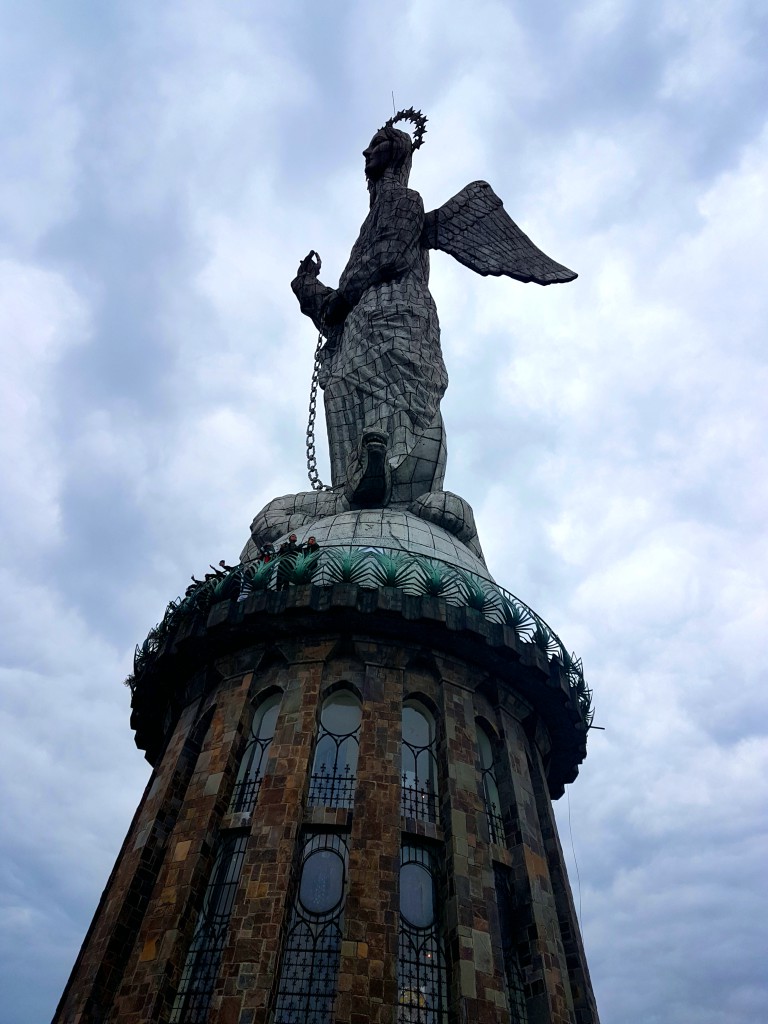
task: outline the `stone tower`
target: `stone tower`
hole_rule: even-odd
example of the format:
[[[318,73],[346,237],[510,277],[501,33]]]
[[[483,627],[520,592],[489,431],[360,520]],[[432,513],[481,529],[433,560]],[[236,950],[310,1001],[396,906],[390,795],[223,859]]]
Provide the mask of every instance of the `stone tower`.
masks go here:
[[[337,290],[319,284],[315,254],[302,261],[294,288],[303,309],[321,328],[315,383],[325,389],[334,486],[272,500],[255,519],[241,561],[190,587],[138,649],[132,679],[132,727],[153,771],[55,1015],[55,1024],[493,1024],[597,1024],[598,1018],[551,804],[575,778],[585,753],[591,701],[580,666],[540,616],[496,583],[485,565],[469,504],[442,489],[446,442],[438,404],[446,385],[437,322],[426,284],[426,248],[442,248],[468,263],[474,219],[496,219],[504,228],[483,226],[483,272],[547,283],[575,276],[540,253],[509,219],[487,184],[475,182],[437,212],[425,215],[418,194],[406,188],[411,153],[420,143],[425,120],[412,109],[397,116],[417,124],[414,141],[388,123],[365,150],[372,208]],[[510,270],[509,246],[529,245],[525,269]]]

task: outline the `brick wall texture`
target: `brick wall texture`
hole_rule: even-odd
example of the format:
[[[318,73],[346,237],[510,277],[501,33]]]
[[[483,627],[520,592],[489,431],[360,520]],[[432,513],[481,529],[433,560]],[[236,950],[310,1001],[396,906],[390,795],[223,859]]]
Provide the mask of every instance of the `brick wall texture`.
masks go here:
[[[114,867],[55,1017],[54,1024],[120,1024],[203,1020],[225,1024],[284,1024],[304,1017],[275,1016],[289,922],[298,896],[302,850],[311,835],[340,837],[346,851],[341,936],[332,958],[337,966],[332,1001],[308,1020],[335,1024],[546,1024],[596,1024],[598,1017],[547,786],[547,769],[553,755],[552,736],[517,682],[522,660],[495,661],[490,671],[469,645],[443,642],[439,620],[421,638],[418,630],[377,629],[374,614],[365,625],[336,618],[325,626],[317,614],[313,630],[306,616],[276,630],[242,634],[237,644],[195,667],[194,685],[183,680],[165,744]],[[400,849],[409,844],[428,850],[434,864],[440,938],[445,954],[445,985],[442,1006],[405,1005],[398,984]],[[247,836],[210,996],[203,1011],[178,1010],[177,992],[204,904],[218,845],[229,833]],[[340,686],[355,694],[361,705],[357,770],[351,806],[321,806],[308,798],[323,699]],[[435,721],[438,790],[434,821],[401,817],[401,709],[408,698],[418,700]],[[254,808],[245,814],[232,811],[231,797],[254,715],[266,695],[280,693],[279,713]],[[495,775],[501,800],[506,842],[490,842],[477,739],[477,720],[495,740]],[[511,998],[505,950],[515,956],[522,988],[521,1002]],[[500,913],[495,880],[500,872],[509,880],[511,907]]]

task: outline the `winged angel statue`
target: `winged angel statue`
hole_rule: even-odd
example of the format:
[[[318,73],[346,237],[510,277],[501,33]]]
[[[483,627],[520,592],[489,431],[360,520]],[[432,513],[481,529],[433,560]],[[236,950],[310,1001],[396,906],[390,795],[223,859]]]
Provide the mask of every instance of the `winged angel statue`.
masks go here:
[[[437,210],[426,213],[420,194],[408,187],[413,152],[422,145],[427,118],[412,108],[398,112],[376,133],[363,153],[371,206],[336,289],[320,282],[321,258],[313,251],[301,262],[292,286],[301,308],[320,332],[315,381],[323,388],[330,454],[332,487],[325,487],[310,476],[315,490],[277,499],[264,508],[252,525],[253,540],[261,543],[316,519],[350,509],[392,506],[406,509],[449,530],[479,553],[472,511],[464,500],[442,489],[446,460],[446,443],[440,404],[448,379],[441,352],[437,312],[429,288],[429,249],[443,250],[480,275],[502,275],[542,285],[568,282],[578,276],[541,252],[508,216],[501,201],[485,181],[473,181]],[[414,124],[413,139],[394,125],[403,120]]]

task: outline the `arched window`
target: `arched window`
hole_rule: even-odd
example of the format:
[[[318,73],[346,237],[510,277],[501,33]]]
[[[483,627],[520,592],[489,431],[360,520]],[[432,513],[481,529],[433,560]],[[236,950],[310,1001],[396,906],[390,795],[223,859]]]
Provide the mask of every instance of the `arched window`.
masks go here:
[[[312,835],[306,838],[303,849],[297,888],[282,960],[276,999],[274,1024],[332,1024],[342,937],[343,912],[346,886],[347,848],[342,836],[329,833]]]
[[[490,842],[501,844],[505,842],[504,826],[501,814],[501,805],[495,770],[494,742],[488,730],[481,722],[477,720],[476,725],[482,777],[483,796],[489,831]]]
[[[257,709],[252,720],[250,735],[241,760],[236,783],[233,790],[230,811],[245,814],[252,812],[256,802],[266,766],[269,749],[275,732],[277,718],[283,693],[277,692],[268,697]]]
[[[436,822],[438,794],[437,783],[437,754],[436,731],[434,719],[425,706],[414,700],[409,700],[404,704],[402,718],[402,761],[401,816]]]
[[[446,965],[439,910],[435,857],[428,849],[417,846],[404,846],[401,855],[400,880],[400,924],[398,954],[398,1024],[444,1024],[447,1019],[447,998]]]
[[[248,838],[244,833],[229,832],[220,838],[202,907],[185,963],[170,1019],[170,1024],[205,1024],[208,1020],[208,1011],[220,965],[221,954],[226,941],[228,926]]]
[[[334,692],[323,701],[320,719],[320,728],[310,781],[309,802],[311,806],[349,808],[353,807],[359,742],[359,733],[362,710],[360,701],[351,690],[341,689]]]

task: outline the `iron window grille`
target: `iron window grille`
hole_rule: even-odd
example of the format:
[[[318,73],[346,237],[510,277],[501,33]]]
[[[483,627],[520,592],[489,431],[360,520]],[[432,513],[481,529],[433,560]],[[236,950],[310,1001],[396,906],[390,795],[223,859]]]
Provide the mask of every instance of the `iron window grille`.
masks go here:
[[[435,823],[437,819],[438,799],[437,776],[437,746],[434,720],[427,710],[416,702],[408,702],[403,706],[402,730],[401,816]]]
[[[501,804],[495,770],[494,741],[482,723],[476,721],[478,745],[480,757],[483,796],[489,832],[489,841],[503,846],[506,840],[504,824],[501,812]]]
[[[527,1004],[525,998],[523,974],[517,949],[515,921],[515,903],[512,890],[512,882],[509,870],[495,864],[494,872],[497,906],[499,915],[506,994],[510,1013],[511,1024],[528,1024]]]
[[[256,712],[253,718],[249,738],[242,757],[230,804],[230,812],[250,815],[255,806],[266,767],[269,751],[274,735],[282,693],[275,693],[266,699]]]
[[[434,855],[424,847],[407,845],[403,847],[401,854],[400,883],[400,923],[398,953],[398,1024],[447,1024],[447,969],[437,893],[437,867]]]
[[[437,822],[437,795],[429,780],[420,786],[411,773],[403,772],[401,780],[401,816],[418,820],[428,821],[433,823]]]
[[[347,764],[341,767],[335,765],[331,766],[323,763],[317,772],[313,772],[310,781],[310,788],[309,801],[311,806],[321,806],[337,808],[353,808],[356,782],[356,772]]]
[[[240,833],[228,833],[220,839],[201,910],[184,966],[170,1018],[170,1024],[205,1024],[219,969],[222,952],[226,941],[229,922],[247,842],[247,835]]]
[[[320,728],[309,786],[309,805],[352,809],[354,802],[359,742],[359,734],[362,710],[359,699],[349,690],[337,690],[324,701],[321,712]]]
[[[347,846],[343,836],[332,833],[310,835],[304,843],[296,893],[291,910],[290,922],[284,949],[276,997],[274,1024],[332,1024],[342,937],[343,912],[346,892]]]

